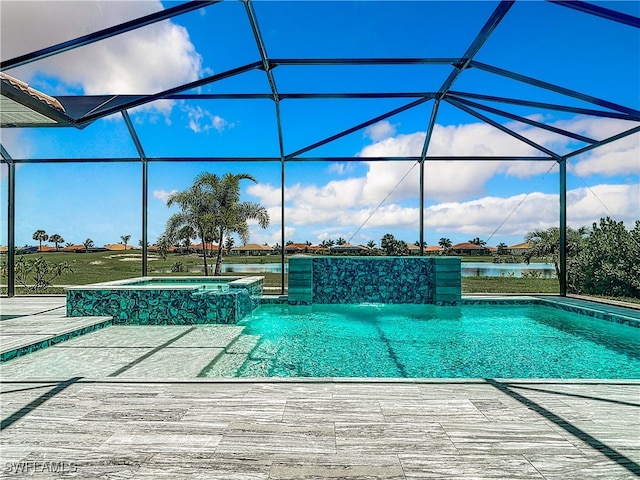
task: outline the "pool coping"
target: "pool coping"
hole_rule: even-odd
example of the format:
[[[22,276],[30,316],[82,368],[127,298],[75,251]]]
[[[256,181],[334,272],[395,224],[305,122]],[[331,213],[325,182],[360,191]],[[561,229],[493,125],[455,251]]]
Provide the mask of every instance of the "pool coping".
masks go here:
[[[173,378],[123,377],[77,377],[74,383],[81,383],[93,384],[97,383],[144,384],[251,384],[255,383],[276,384],[396,384],[460,384],[465,385],[474,384],[486,384],[490,381],[512,384],[587,385],[594,385],[598,384],[640,386],[640,379],[633,378],[611,379],[589,378],[571,378],[567,379],[555,378],[551,379],[543,378],[457,377],[446,378],[428,377],[397,378],[391,377],[215,377]],[[29,377],[23,378],[1,377],[3,382],[16,383],[52,383],[69,381],[69,377]]]
[[[5,350],[0,351],[0,363],[2,363],[26,355],[30,353],[50,347],[76,337],[102,329],[113,324],[113,318],[106,316],[97,316],[95,317],[83,317],[86,318],[91,318],[92,322],[90,324],[82,326],[65,328],[55,333],[45,334],[47,338],[31,339],[27,339],[21,345],[15,346]]]
[[[203,284],[216,282],[228,285],[232,288],[239,288],[244,287],[260,279],[264,280],[264,276],[253,275],[251,276],[211,276],[203,277],[155,276],[138,277],[127,279],[81,285],[67,286],[64,287],[65,291],[88,290],[97,290],[105,288],[112,290],[182,290],[199,289]],[[159,285],[149,285],[139,284],[135,282],[148,282],[155,280],[163,280]],[[199,281],[186,282],[186,278],[197,278]],[[168,284],[173,281],[179,283],[183,283],[182,285]]]

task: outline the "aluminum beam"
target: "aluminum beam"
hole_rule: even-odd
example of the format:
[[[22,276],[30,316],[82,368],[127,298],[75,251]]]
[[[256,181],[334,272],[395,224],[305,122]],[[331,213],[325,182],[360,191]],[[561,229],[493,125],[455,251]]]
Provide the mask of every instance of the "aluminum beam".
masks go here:
[[[15,296],[15,196],[15,164],[11,157],[2,144],[0,144],[0,154],[3,160],[3,163],[7,163],[8,168],[7,177],[7,181],[8,185],[7,192],[8,199],[7,204],[7,243],[8,247],[7,254],[7,294],[9,298]]]
[[[604,145],[618,140],[633,134],[640,132],[640,126],[630,129],[608,138],[570,153],[564,156],[567,158],[570,158],[581,154]]]
[[[162,91],[155,94],[139,97],[134,100],[113,107],[109,107],[81,117],[76,120],[76,123],[80,125],[91,122],[99,118],[101,118],[157,100],[192,89],[196,88],[259,68],[262,66],[262,62],[254,62],[249,64],[185,84]]]
[[[584,101],[627,114],[634,117],[634,119],[640,118],[640,111],[588,95],[566,88],[513,72],[476,61],[472,61],[471,66],[482,70],[535,86]]]
[[[542,146],[504,126],[466,106],[450,98],[444,98],[447,102],[489,124],[500,130],[525,143],[538,150],[551,156],[557,160],[560,160],[560,155]]]
[[[597,141],[588,137],[571,132],[536,121],[498,109],[461,98],[450,95],[448,95],[447,98],[452,98],[460,103],[477,109],[482,110],[514,120],[523,123],[546,130],[587,143],[592,144],[596,143]]]
[[[573,113],[592,116],[621,119],[624,120],[636,120],[640,121],[640,117],[622,113],[599,110],[588,109],[577,107],[567,106],[541,102],[486,95],[467,92],[449,91],[449,94],[458,97],[473,98],[492,102],[505,103],[543,109],[568,112]]]
[[[336,66],[341,65],[416,65],[445,64],[453,65],[462,62],[463,58],[453,57],[446,57],[442,58],[307,58],[303,59],[287,58],[273,58],[269,60],[272,67],[279,66],[325,66],[332,65]]]
[[[613,21],[631,26],[636,28],[640,28],[640,18],[592,4],[581,1],[546,0],[552,3],[577,10],[586,13],[590,14]]]
[[[292,153],[286,156],[286,160],[292,158],[338,139],[385,119],[402,112],[415,107],[431,99],[429,98],[422,98],[415,101],[376,117],[323,140]]]
[[[254,8],[250,0],[244,0],[245,9],[251,26],[260,55],[263,66],[272,94],[273,99],[275,103],[275,113],[277,126],[279,150],[281,163],[281,242],[282,246],[281,257],[281,294],[285,293],[285,230],[284,226],[285,222],[285,159],[283,133],[279,94],[272,71],[273,66],[269,62],[267,51],[260,30]]]
[[[142,276],[146,278],[148,270],[148,261],[147,257],[148,253],[148,240],[147,236],[148,218],[148,163],[147,158],[135,129],[127,111],[122,111],[122,115],[140,158],[142,165]]]
[[[498,5],[479,33],[468,48],[463,57],[462,61],[455,65],[456,69],[452,71],[439,90],[439,99],[444,96],[459,76],[470,64],[472,60],[513,5],[514,0],[502,0]]]
[[[3,70],[20,66],[80,47],[124,33],[198,9],[220,2],[222,0],[198,0],[188,2],[142,17],[111,27],[92,33],[33,52],[23,55],[14,58],[0,63],[0,70]]]

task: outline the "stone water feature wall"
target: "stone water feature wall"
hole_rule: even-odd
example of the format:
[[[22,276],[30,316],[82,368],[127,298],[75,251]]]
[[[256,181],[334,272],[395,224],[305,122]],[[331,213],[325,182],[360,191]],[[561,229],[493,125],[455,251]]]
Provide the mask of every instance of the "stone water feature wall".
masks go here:
[[[298,256],[289,258],[289,277],[288,298],[289,304],[346,304],[361,303],[422,304],[453,305],[461,300],[461,259],[457,257],[327,257]]]

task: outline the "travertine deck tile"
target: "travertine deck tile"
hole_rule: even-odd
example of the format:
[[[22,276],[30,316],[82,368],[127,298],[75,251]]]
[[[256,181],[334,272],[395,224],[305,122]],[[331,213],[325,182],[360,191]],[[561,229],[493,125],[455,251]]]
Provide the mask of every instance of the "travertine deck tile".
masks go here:
[[[339,453],[352,454],[378,454],[383,455],[391,451],[398,453],[412,453],[426,455],[449,453],[456,454],[457,450],[442,426],[437,423],[404,424],[398,423],[371,423],[335,422],[336,445]]]
[[[388,479],[397,480],[405,478],[398,457],[394,455],[369,455],[342,453],[337,454],[317,455],[298,455],[294,454],[285,456],[275,455],[270,473],[270,479],[284,480],[339,479],[357,480]]]
[[[246,451],[255,454],[259,452],[270,454],[283,453],[281,454],[302,453],[311,455],[336,453],[335,431],[332,423],[321,423],[317,424],[305,423],[292,424],[281,422],[273,422],[265,423],[254,422],[250,423],[231,423],[225,431],[223,439],[215,452],[220,453]]]
[[[345,421],[358,422],[384,422],[384,418],[379,402],[372,400],[334,400],[312,399],[307,400],[297,399],[292,399],[287,401],[283,419],[286,422],[335,422]]]
[[[443,480],[454,479],[484,480],[511,479],[544,479],[545,477],[538,472],[532,464],[522,455],[469,455],[465,454],[457,455],[452,455],[436,453],[429,455],[418,455],[410,454],[398,454],[406,479],[439,479]]]

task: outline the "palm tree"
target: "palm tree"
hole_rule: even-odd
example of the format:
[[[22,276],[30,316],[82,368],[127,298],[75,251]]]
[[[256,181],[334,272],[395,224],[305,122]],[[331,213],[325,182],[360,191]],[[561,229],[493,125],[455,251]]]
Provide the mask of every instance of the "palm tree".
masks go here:
[[[234,238],[231,236],[227,236],[224,246],[225,250],[228,253],[226,254],[230,254],[235,242]]]
[[[335,245],[335,244],[334,240],[330,239],[328,240],[324,240],[320,245],[322,248],[329,249],[333,246]]]
[[[122,241],[121,243],[124,245],[124,249],[126,252],[128,242],[131,238],[131,235],[129,234],[125,235],[123,235],[120,237]]]
[[[177,233],[175,240],[179,242],[181,241],[186,253],[189,254],[189,248],[191,244],[191,240],[195,239],[197,236],[196,232],[191,225],[186,225],[180,229]]]
[[[42,251],[42,243],[43,241],[47,241],[49,237],[48,236],[44,230],[37,230],[33,235],[32,239],[39,241],[40,244],[39,251]]]
[[[65,241],[63,237],[61,235],[57,234],[53,234],[49,237],[48,241],[55,244],[56,251],[59,251],[59,245]]]
[[[269,225],[269,216],[267,210],[261,205],[251,202],[240,202],[240,182],[245,179],[257,183],[256,179],[249,174],[244,173],[238,174],[227,173],[221,177],[215,174],[203,173],[198,176],[194,185],[203,188],[213,202],[209,205],[213,217],[211,221],[213,237],[217,242],[222,242],[224,238],[233,233],[238,235],[243,244],[248,244],[250,231],[248,224],[248,220],[256,220],[262,229]],[[221,275],[222,249],[218,247],[215,270],[215,275]]]
[[[376,246],[375,242],[372,240],[370,240],[369,242],[368,240],[367,247],[370,249],[374,249]]]
[[[168,238],[175,239],[181,238],[181,233],[185,227],[190,227],[202,241],[203,249],[204,275],[208,276],[206,241],[211,238],[214,225],[213,222],[213,214],[211,210],[212,199],[210,194],[204,190],[202,186],[194,184],[189,188],[183,191],[174,193],[170,195],[167,201],[167,206],[170,207],[175,204],[179,206],[181,211],[172,215],[167,221],[165,232]]]
[[[439,240],[438,244],[443,250],[443,254],[448,254],[450,251],[452,247],[452,242],[449,238],[443,237]]]
[[[481,247],[486,245],[486,241],[482,240],[478,237],[473,238],[475,239],[468,240],[468,242]]]
[[[89,238],[87,238],[83,244],[85,248],[85,252],[88,252],[89,249],[94,247],[94,242]]]
[[[500,255],[506,255],[509,253],[508,246],[504,243],[502,242],[497,245],[497,254]]]
[[[336,241],[335,244],[338,245],[345,245],[347,243],[345,239],[343,237],[339,237]]]
[[[528,249],[523,256],[528,265],[533,257],[540,257],[549,263],[553,263],[556,271],[557,277],[561,279],[560,258],[560,229],[557,227],[552,227],[545,230],[537,229],[528,232],[524,240],[530,244]],[[584,238],[588,233],[587,227],[581,227],[577,229],[567,228],[566,235],[566,246],[567,256],[570,257],[577,255],[581,247]]]

